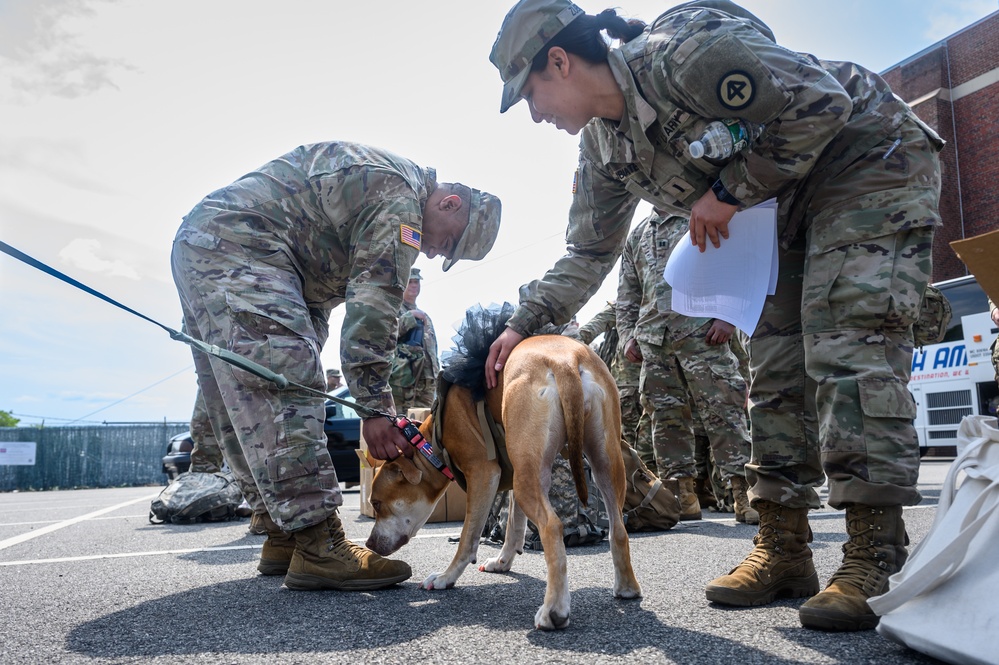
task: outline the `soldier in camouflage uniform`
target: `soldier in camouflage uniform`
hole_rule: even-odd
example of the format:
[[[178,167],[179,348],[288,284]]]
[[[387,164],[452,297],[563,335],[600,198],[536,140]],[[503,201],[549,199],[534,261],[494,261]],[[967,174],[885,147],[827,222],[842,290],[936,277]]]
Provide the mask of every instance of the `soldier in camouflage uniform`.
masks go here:
[[[189,335],[244,356],[297,383],[321,390],[326,387],[319,356],[328,335],[328,319],[334,307],[347,303],[340,341],[342,368],[353,398],[362,405],[389,414],[396,412],[388,382],[404,288],[418,253],[445,257],[445,272],[457,259],[481,259],[494,244],[501,206],[494,196],[454,183],[437,183],[435,172],[387,151],[342,141],[301,146],[207,196],[185,217],[173,244],[172,265]],[[407,579],[412,572],[406,563],[383,558],[346,540],[337,511],[343,500],[323,433],[324,399],[278,387],[218,358],[193,353],[201,390],[226,460],[253,509],[268,525],[258,570],[264,574],[286,574],[285,585],[295,589],[373,590]],[[364,420],[361,430],[373,457],[385,459],[414,454],[410,444],[388,418],[376,417]]]
[[[404,294],[403,307],[400,313],[396,352],[390,381],[397,412],[405,414],[413,407],[429,408],[433,405],[437,375],[440,367],[435,329],[429,316],[415,305],[421,289],[422,277],[418,268],[413,268]]]
[[[196,395],[195,404],[190,424],[190,429],[193,445],[190,457],[191,461],[189,470],[193,472],[214,473],[221,471],[224,461],[221,449],[212,429],[207,410],[202,393],[199,387]]]
[[[326,371],[327,391],[330,392],[343,385],[342,375],[339,369],[334,368]]]
[[[618,388],[622,415],[622,432],[625,442],[641,454],[646,449],[651,453],[651,422],[648,418],[642,419],[643,411],[639,394],[640,367],[625,360],[620,346],[616,320],[615,302],[610,302],[589,321],[581,326],[572,336],[589,345],[601,334],[605,335],[597,352],[607,365],[615,379]]]
[[[721,320],[680,315],[672,310],[672,289],[662,276],[667,260],[686,231],[687,218],[655,212],[632,229],[621,257],[617,313],[626,358],[641,368],[640,389],[653,423],[653,443],[659,476],[664,480],[677,478],[680,489],[681,520],[701,520],[701,507],[694,488],[696,478],[694,411],[698,416],[725,485],[732,486],[738,522],[758,523],[759,515],[749,506],[745,470],[752,449],[745,412],[746,383],[739,371],[739,361],[728,344],[735,327]]]
[[[878,621],[865,601],[882,591],[907,558],[902,506],[917,503],[918,444],[912,423],[916,408],[907,390],[912,350],[911,326],[930,275],[933,230],[939,224],[940,152],[943,143],[876,74],[852,63],[824,61],[780,47],[768,27],[744,9],[726,0],[695,0],[668,11],[649,25],[623,19],[610,9],[592,17],[568,0],[522,0],[507,14],[490,56],[504,83],[501,111],[526,98],[534,122],[546,121],[572,134],[582,132],[580,159],[567,234],[568,252],[543,278],[522,287],[520,305],[487,357],[487,385],[493,385],[511,349],[538,325],[567,320],[596,290],[619,256],[637,201],[690,218],[691,241],[702,250],[727,239],[727,225],[735,211],[776,197],[780,250],[778,293],[768,298],[750,347],[753,458],[747,469],[753,504],[762,517],[753,552],[730,573],[708,584],[709,601],[746,606],[768,603],[781,594],[801,598],[818,592],[806,512],[820,505],[816,489],[828,477],[830,506],[846,509],[848,539],[842,563],[825,591],[803,604],[798,616],[806,627],[843,630],[871,629]],[[688,149],[711,120],[739,120],[752,138],[722,159],[692,158]],[[611,49],[604,33],[621,41]]]
[[[734,499],[731,486],[722,481],[722,475],[713,458],[705,430],[695,408],[693,408],[695,443],[695,463],[697,470],[695,481],[695,490],[702,506],[717,512],[734,512]],[[749,337],[741,330],[737,328],[729,341],[729,345],[739,362],[739,374],[749,382],[748,349]],[[748,390],[745,404],[748,421]]]

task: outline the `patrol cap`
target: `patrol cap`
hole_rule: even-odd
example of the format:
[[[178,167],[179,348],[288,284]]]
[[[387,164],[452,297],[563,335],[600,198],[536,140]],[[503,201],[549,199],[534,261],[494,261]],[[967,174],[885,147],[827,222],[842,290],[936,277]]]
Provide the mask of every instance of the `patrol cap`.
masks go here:
[[[520,99],[521,91],[530,73],[533,60],[546,44],[568,24],[586,12],[568,0],[521,0],[506,15],[490,54],[490,60],[497,68],[504,83],[500,112],[505,112]]]
[[[409,277],[409,281],[417,280],[420,281],[423,279],[419,268],[412,268]]]
[[[469,187],[471,195],[469,206],[469,217],[468,222],[457,244],[452,258],[444,261],[442,268],[446,273],[459,259],[480,260],[489,252],[495,241],[500,223],[501,213],[501,202],[496,196]]]
[[[326,373],[329,376],[341,377],[341,371],[338,369],[334,368],[332,369],[328,369]]]

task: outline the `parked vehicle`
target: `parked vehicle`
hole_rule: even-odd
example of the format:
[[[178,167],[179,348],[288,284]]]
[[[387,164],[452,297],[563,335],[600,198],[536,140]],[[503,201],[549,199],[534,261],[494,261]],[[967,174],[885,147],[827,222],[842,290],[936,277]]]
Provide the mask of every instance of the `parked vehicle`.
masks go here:
[[[360,445],[360,426],[361,420],[353,409],[327,400],[324,428],[327,438],[327,446],[339,481],[343,487],[356,486],[360,481],[360,464],[356,452]],[[193,441],[189,431],[173,436],[168,443],[166,453],[162,460],[163,470],[169,481],[189,470]],[[347,387],[342,387],[333,391],[333,395],[341,399],[351,400]]]
[[[917,414],[914,424],[918,434],[921,457],[932,451],[938,456],[952,456],[956,454],[957,432],[961,420],[967,415],[994,415],[999,393],[991,362],[990,345],[998,332],[990,316],[987,297],[972,275],[934,284],[946,295],[953,311],[953,318],[943,342],[914,349],[909,389],[916,402]]]
[[[163,470],[169,482],[181,474],[188,471],[190,467],[193,442],[190,431],[186,431],[171,438],[168,443],[166,454],[162,459]]]
[[[351,487],[360,484],[360,462],[356,452],[360,446],[360,432],[361,420],[354,409],[326,400],[326,413],[324,428],[327,438],[327,448],[331,456],[338,480],[342,487]],[[352,400],[348,390],[345,386],[334,390],[332,394],[341,399]]]

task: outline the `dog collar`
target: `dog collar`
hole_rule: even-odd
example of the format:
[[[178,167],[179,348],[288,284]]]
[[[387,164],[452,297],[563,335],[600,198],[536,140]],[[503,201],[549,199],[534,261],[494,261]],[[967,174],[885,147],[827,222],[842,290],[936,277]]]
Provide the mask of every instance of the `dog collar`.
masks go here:
[[[435,453],[431,444],[422,434],[416,424],[403,416],[396,416],[394,417],[388,416],[400,430],[410,443],[414,447],[437,469],[452,481],[455,481],[455,476],[447,466]]]
[[[432,465],[446,476],[450,481],[455,481],[454,475],[448,466],[433,452],[431,444],[424,438],[421,443],[416,444],[417,449]]]

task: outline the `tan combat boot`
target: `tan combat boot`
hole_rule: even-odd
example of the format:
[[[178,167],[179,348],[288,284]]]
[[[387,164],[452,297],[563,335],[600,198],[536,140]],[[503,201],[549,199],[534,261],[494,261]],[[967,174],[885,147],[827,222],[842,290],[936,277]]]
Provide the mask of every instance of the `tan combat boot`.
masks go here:
[[[877,507],[854,505],[846,510],[848,542],[843,546],[844,556],[842,566],[832,575],[828,587],[800,607],[799,616],[802,625],[808,628],[832,631],[854,631],[875,629],[880,619],[868,606],[867,599],[884,593],[888,588],[889,577],[901,568],[907,557],[905,546],[907,542],[901,506]]]
[[[677,482],[679,490],[677,495],[680,505],[680,521],[690,521],[702,519],[701,507],[694,486],[694,478],[690,477],[681,477],[673,479]]]
[[[807,544],[812,539],[807,519],[807,508],[789,508],[761,499],[757,504],[760,517],[759,531],[753,540],[755,547],[745,559],[728,574],[711,581],[706,588],[706,596],[709,601],[732,606],[756,606],[770,603],[779,596],[794,598],[812,596],[818,592],[818,579],[812,561],[811,551]]]
[[[333,513],[323,521],[294,533],[296,546],[285,580],[285,587],[296,590],[311,590],[330,589],[347,591],[380,589],[403,581],[412,576],[412,569],[405,562],[384,558],[365,548],[357,545],[347,539],[338,515]]]
[[[719,509],[718,503],[711,488],[710,480],[707,477],[699,476],[694,479],[694,492],[702,509]]]
[[[262,547],[260,559],[257,568],[260,574],[269,576],[286,574],[295,549],[295,539],[293,534],[281,530],[267,514],[259,515],[255,514],[254,518],[258,519],[260,525],[267,537]]]
[[[257,513],[253,513],[247,532],[248,535],[266,535],[267,531],[263,519],[263,515]]]
[[[748,482],[744,477],[738,476],[732,476],[731,481],[736,519],[739,522],[754,525],[760,523],[760,516],[758,512],[751,507],[748,495]]]

